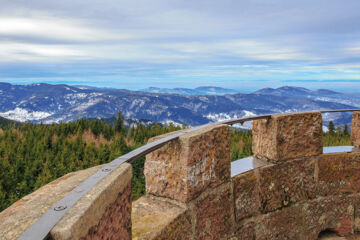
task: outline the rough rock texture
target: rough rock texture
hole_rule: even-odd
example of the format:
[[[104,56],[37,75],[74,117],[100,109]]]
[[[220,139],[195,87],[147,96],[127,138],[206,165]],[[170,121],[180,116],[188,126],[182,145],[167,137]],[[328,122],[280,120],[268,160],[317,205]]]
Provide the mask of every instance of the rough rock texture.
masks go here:
[[[351,140],[353,143],[355,147],[359,148],[360,146],[360,111],[357,111],[353,112],[352,124],[351,129]]]
[[[97,184],[84,196],[78,201],[75,204],[55,226],[50,233],[53,239],[79,239],[83,237],[90,237],[94,236],[95,240],[99,235],[103,234],[111,239],[132,239],[130,238],[125,238],[131,236],[131,224],[128,223],[131,218],[130,205],[131,190],[130,189],[132,177],[132,169],[131,165],[127,163],[123,163],[109,174]],[[124,202],[119,205],[118,204],[120,194]],[[112,231],[117,231],[119,235],[115,235]],[[115,210],[115,212],[109,212],[109,210]],[[122,218],[124,220],[117,221]]]
[[[233,212],[233,200],[231,190],[231,185],[229,182],[228,184],[224,184],[216,189],[204,193],[196,200],[195,205],[196,224],[195,227],[195,236],[199,239],[222,239],[231,234],[234,219]]]
[[[284,163],[273,165],[263,167],[259,169],[259,179],[260,191],[262,210],[264,213],[275,210],[279,208],[287,206],[292,203],[303,201],[314,198],[316,194],[315,181],[314,177],[315,163],[314,156],[300,159],[288,161]]]
[[[184,202],[188,202],[196,197],[208,187],[215,187],[230,179],[230,153],[229,130],[227,124],[210,127],[186,134],[168,143],[163,147],[147,155],[144,169],[144,173],[146,180],[146,187],[147,193],[159,196],[166,197]]]
[[[353,195],[354,207],[354,231],[359,233],[360,231],[360,194],[358,193]],[[360,237],[359,238],[360,240]]]
[[[19,200],[9,207],[0,213],[0,239],[11,240],[19,238],[25,231],[32,224],[45,212],[53,205],[62,198],[79,184],[104,166],[100,165],[88,169],[70,173],[51,182]]]
[[[289,114],[277,115],[273,115],[269,120],[255,120],[253,123],[253,147],[254,157],[271,162],[278,162],[308,156],[318,155],[322,153],[322,117],[320,112],[312,112],[310,113]]]
[[[321,240],[358,240],[360,239],[360,235],[355,234],[357,235],[343,236],[338,236],[338,235],[333,233],[329,233],[319,237],[318,239]]]
[[[360,192],[360,152],[354,152],[352,153],[342,153],[324,154],[319,157],[318,166],[319,171],[318,176],[318,186],[317,193],[320,195],[329,195],[349,193]]]
[[[172,201],[162,198],[158,198],[149,196],[145,196],[133,202],[132,215],[132,235],[133,239],[174,239],[185,240],[189,239],[192,234],[191,225],[191,220],[186,207],[179,205]]]
[[[257,171],[250,171],[245,173],[238,175],[232,178],[232,181],[234,185],[235,210],[236,222],[248,217],[253,216],[259,213],[261,208],[259,194],[259,186],[257,182],[257,178],[255,172]]]
[[[254,240],[255,238],[255,222],[253,221],[250,221],[243,223],[240,228],[236,231],[232,239],[235,240]]]
[[[328,198],[322,198],[303,203],[299,203],[289,207],[261,216],[261,217],[256,226],[256,239],[276,240],[280,239],[297,240],[315,240],[321,232],[328,229],[331,230],[339,235],[345,235],[353,233],[352,222],[353,224],[354,207],[352,199],[344,197],[330,197]]]
[[[131,208],[131,181],[126,187],[118,196],[115,202],[111,204],[106,208],[105,212],[97,225],[90,228],[86,237],[80,239],[86,240],[109,239],[107,240],[124,239],[131,239]]]

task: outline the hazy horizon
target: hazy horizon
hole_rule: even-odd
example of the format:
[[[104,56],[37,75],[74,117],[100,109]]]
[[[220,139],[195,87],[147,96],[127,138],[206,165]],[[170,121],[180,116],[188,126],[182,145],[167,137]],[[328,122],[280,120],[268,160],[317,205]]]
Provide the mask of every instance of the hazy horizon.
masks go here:
[[[98,85],[80,84],[69,83],[65,83],[41,82],[18,83],[13,83],[3,81],[5,82],[0,82],[1,83],[9,83],[15,85],[27,85],[42,84],[42,83],[46,84],[59,85],[63,84],[76,87],[87,87],[103,89],[122,89],[134,91],[140,91],[144,90],[148,88],[174,89],[181,89],[179,88],[188,89],[195,89],[201,87],[216,87],[221,88],[238,91],[240,93],[251,93],[262,89],[269,88],[275,89],[283,87],[288,87],[305,88],[313,91],[322,89],[334,91],[342,93],[347,93],[352,94],[357,93],[358,89],[352,89],[352,91],[348,89],[336,89],[323,87],[317,88],[307,87],[292,85],[270,86],[266,86],[258,88],[235,88],[227,87],[219,85],[204,85],[185,87],[187,86],[180,87],[176,87],[152,86],[133,88],[128,88],[125,86],[121,86],[115,87],[117,86],[110,87]]]

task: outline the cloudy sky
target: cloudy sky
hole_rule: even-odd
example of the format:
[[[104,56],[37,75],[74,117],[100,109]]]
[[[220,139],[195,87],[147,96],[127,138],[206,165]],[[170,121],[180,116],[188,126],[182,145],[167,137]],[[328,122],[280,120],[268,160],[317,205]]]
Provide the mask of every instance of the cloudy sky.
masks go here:
[[[205,0],[186,1],[176,0],[65,0],[58,1],[40,0],[0,0],[0,80],[16,84],[45,82],[50,83],[83,84],[96,86],[135,89],[139,89],[151,86],[164,87],[195,87],[203,85],[221,86],[249,91],[265,87],[278,87],[284,85],[301,86],[311,88],[325,88],[356,92],[360,89],[360,0],[223,0],[219,1]]]

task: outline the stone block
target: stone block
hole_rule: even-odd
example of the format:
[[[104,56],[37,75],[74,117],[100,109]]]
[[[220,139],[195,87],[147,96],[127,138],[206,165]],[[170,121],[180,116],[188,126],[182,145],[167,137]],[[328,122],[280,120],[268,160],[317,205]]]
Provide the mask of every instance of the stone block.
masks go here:
[[[359,233],[360,231],[360,194],[358,193],[353,195],[352,195],[354,202],[354,231]]]
[[[223,239],[230,236],[232,233],[232,228],[234,223],[233,208],[233,200],[231,190],[231,184],[229,183],[221,186],[215,189],[211,189],[200,196],[195,201],[195,205],[194,210],[196,221],[195,228],[195,232],[196,239]]]
[[[60,240],[71,239],[131,239],[131,191],[132,169],[131,165],[127,163],[123,163],[109,174],[97,184],[84,196],[71,207],[65,215],[54,227],[50,233],[52,239],[62,239]]]
[[[249,221],[242,223],[242,224],[236,231],[233,238],[235,240],[252,240],[256,239],[255,236],[255,222],[253,221]]]
[[[132,224],[133,222],[132,235],[133,239],[148,239],[146,240],[155,239],[171,239],[186,240],[191,239],[192,234],[191,219],[189,212],[185,206],[181,206],[167,199],[148,196],[146,196],[139,199],[133,203],[132,214]]]
[[[253,123],[253,151],[256,158],[272,162],[279,162],[302,157],[318,155],[322,153],[322,117],[320,112],[312,112],[308,113],[300,113],[276,115],[272,115],[271,119],[255,120]]]
[[[259,177],[260,195],[262,210],[264,213],[285,207],[293,203],[304,201],[314,198],[316,194],[315,181],[314,175],[315,169],[315,157],[308,157],[289,161],[280,164],[272,165],[259,168]]]
[[[352,119],[351,134],[351,140],[353,143],[355,147],[359,148],[360,146],[360,111],[355,111],[354,110]]]
[[[99,165],[85,170],[69,173],[43,186],[34,192],[22,198],[0,213],[0,239],[9,240],[18,239],[25,231],[29,227],[47,211],[52,206],[61,199],[78,185],[93,174],[100,169],[104,165]]]
[[[81,238],[82,240],[113,239],[131,239],[131,205],[131,181],[128,184],[122,192],[118,194],[116,201],[107,206],[105,212],[97,224],[91,227],[88,232],[86,236]]]
[[[263,240],[276,240],[280,239],[297,240],[313,240],[318,239],[319,234],[323,231],[330,230],[341,236],[347,235],[353,233],[354,207],[352,199],[340,196],[333,196],[331,197],[316,199],[308,202],[300,203],[294,205],[262,216],[255,227],[256,239]]]
[[[257,178],[254,170],[236,176],[231,179],[234,185],[234,189],[235,211],[235,218],[237,222],[245,218],[256,215],[256,214],[260,213],[260,206],[261,208],[259,193],[259,186],[257,182]]]
[[[147,193],[177,200],[183,202],[188,202],[196,197],[209,187],[213,188],[225,182],[230,180],[230,154],[229,127],[226,125],[217,125],[188,133],[179,137],[179,138],[168,143],[161,148],[147,155],[144,169],[144,173],[146,180],[146,189]]]
[[[325,154],[320,156],[318,162],[318,194],[324,196],[329,195],[360,192],[360,152],[353,152],[351,153],[339,153]]]

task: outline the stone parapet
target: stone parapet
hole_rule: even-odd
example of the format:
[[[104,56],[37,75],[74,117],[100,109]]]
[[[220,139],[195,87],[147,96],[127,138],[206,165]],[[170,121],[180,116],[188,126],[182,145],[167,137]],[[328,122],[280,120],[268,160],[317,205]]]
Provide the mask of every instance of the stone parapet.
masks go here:
[[[320,155],[322,152],[322,117],[320,112],[310,112],[308,113],[300,113],[290,114],[272,115],[270,119],[254,120],[253,125],[253,149],[254,157],[274,163],[303,157]]]
[[[352,119],[351,134],[351,139],[355,147],[358,148],[360,147],[360,111],[355,111],[354,110]]]
[[[100,236],[105,236],[109,239],[131,239],[131,165],[127,164],[123,164],[103,179],[71,208],[50,232],[50,239],[96,239]],[[82,182],[104,166],[100,165],[92,168],[76,172],[70,173],[42,187],[36,191],[24,197],[2,212],[0,214],[0,239],[11,240],[19,238],[25,231],[30,226],[44,213],[52,206]]]
[[[50,233],[53,239],[110,239],[131,239],[131,191],[132,169],[131,164],[125,163],[118,167],[96,185],[69,210],[66,214],[55,226]]]
[[[324,236],[337,236],[341,239],[360,239],[360,157],[360,152],[351,152],[322,154],[322,142],[321,113],[310,113],[275,115],[268,120],[254,120],[253,147],[255,157],[267,161],[268,165],[261,165],[230,178],[230,150],[229,127],[225,125],[216,125],[185,133],[147,155],[144,170],[147,194],[131,204],[131,165],[124,163],[102,180],[72,207],[50,233],[52,239],[153,239],[181,239],[198,240],[206,239],[253,240],[281,240],[285,239],[302,240],[330,239]],[[51,206],[84,180],[103,166],[101,166],[69,174],[43,187],[37,191],[25,197],[0,214],[0,239],[16,239]],[[360,127],[360,111],[353,114],[353,125],[352,140],[357,147],[359,137],[357,132]],[[151,141],[165,136],[156,136]]]
[[[200,195],[208,187],[213,188],[229,180],[230,178],[230,152],[229,129],[228,125],[217,125],[186,134],[181,136],[177,139],[170,142],[161,148],[147,155],[144,169],[144,173],[146,180],[146,190],[148,194],[165,197],[183,202],[188,202]]]

